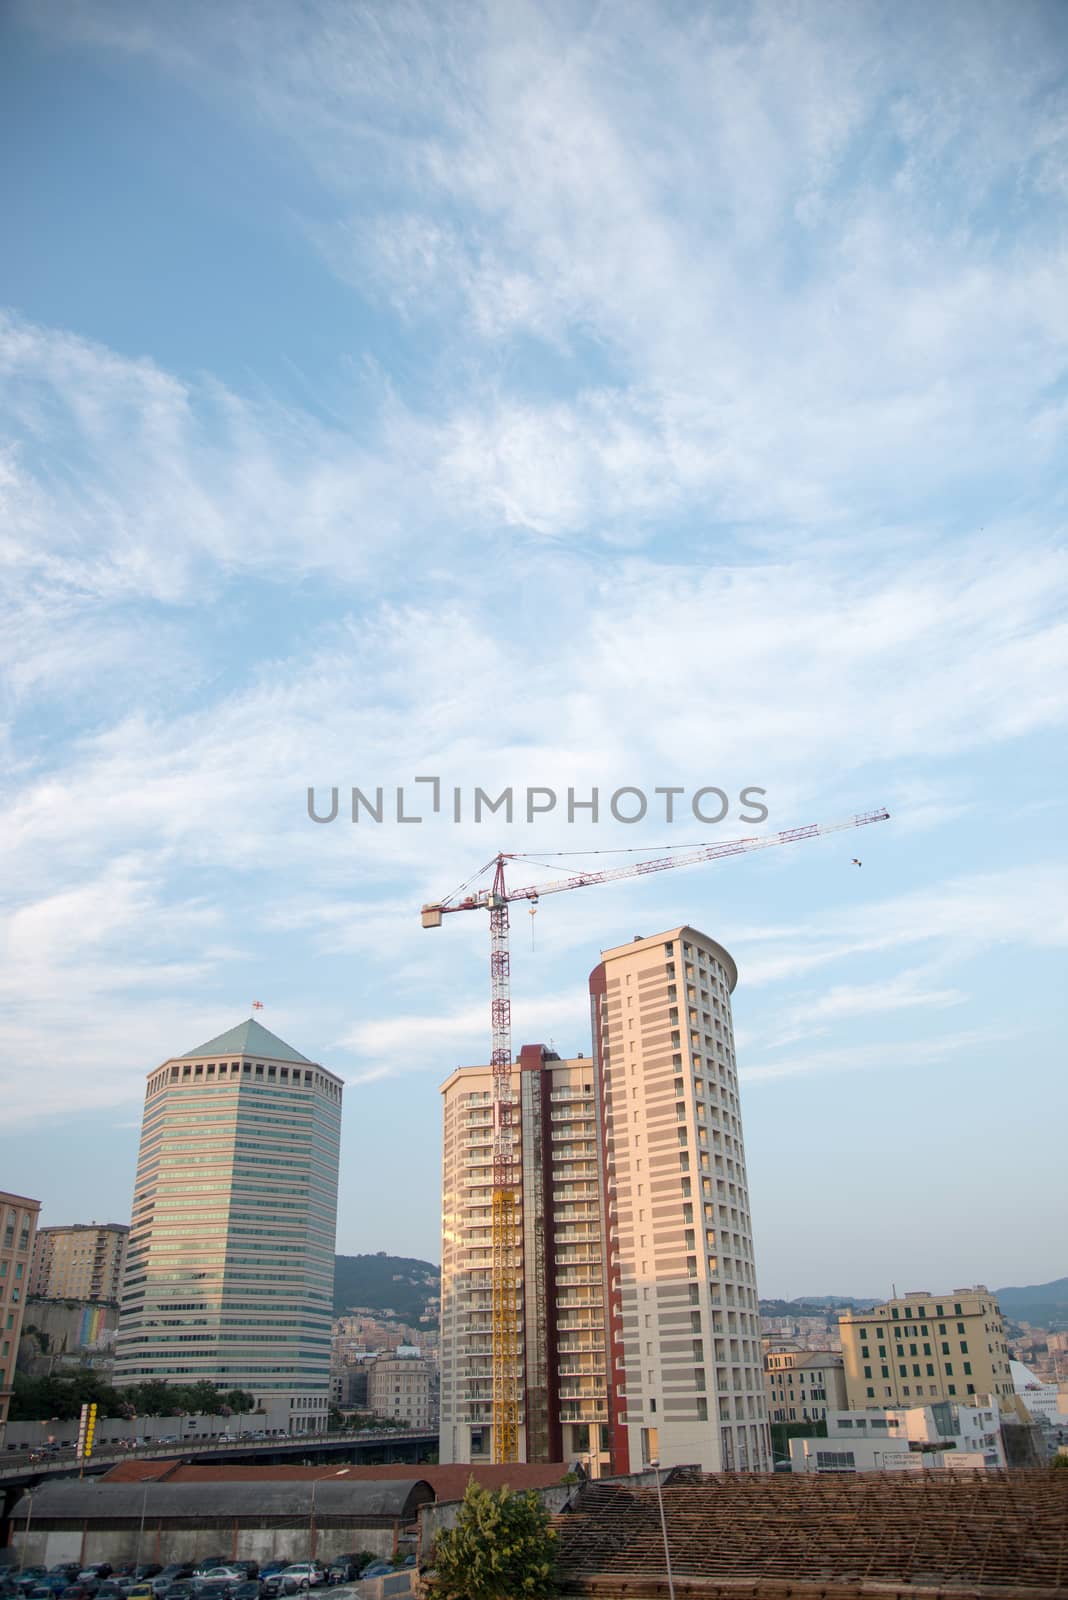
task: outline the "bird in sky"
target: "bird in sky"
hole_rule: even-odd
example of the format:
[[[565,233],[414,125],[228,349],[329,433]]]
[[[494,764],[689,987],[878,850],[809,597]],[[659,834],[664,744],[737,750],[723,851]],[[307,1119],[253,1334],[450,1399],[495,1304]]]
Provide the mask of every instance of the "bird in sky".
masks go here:
[[[856,858],[852,858],[851,864],[857,867],[861,867],[862,863],[860,859]]]

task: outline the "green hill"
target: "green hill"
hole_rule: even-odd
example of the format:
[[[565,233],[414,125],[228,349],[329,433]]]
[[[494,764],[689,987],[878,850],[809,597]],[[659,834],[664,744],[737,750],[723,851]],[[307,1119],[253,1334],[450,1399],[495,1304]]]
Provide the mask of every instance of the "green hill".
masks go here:
[[[1023,1322],[1053,1331],[1068,1330],[1068,1276],[1045,1284],[1032,1286],[1000,1288],[994,1291],[1005,1317],[1016,1322]]]
[[[396,1257],[380,1252],[375,1254],[335,1257],[334,1314],[341,1315],[351,1308],[360,1307],[382,1315],[390,1314],[397,1320],[417,1328],[423,1315],[429,1314],[435,1327],[438,1319],[437,1298],[440,1292],[440,1269],[434,1264],[417,1259]]]

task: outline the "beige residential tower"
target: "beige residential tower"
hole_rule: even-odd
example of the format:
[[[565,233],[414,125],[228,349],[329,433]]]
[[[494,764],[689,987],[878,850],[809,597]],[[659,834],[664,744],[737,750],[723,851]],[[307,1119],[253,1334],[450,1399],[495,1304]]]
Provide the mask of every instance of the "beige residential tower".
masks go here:
[[[112,1223],[101,1225],[93,1223],[45,1227],[38,1230],[31,1276],[31,1294],[45,1298],[118,1303],[129,1231],[128,1225]]]

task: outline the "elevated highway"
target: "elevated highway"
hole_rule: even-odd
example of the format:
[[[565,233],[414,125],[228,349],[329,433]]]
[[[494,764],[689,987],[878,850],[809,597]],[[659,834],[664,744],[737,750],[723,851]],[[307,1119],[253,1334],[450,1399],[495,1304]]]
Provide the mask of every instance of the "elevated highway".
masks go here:
[[[157,1443],[132,1448],[104,1447],[82,1465],[72,1449],[47,1457],[12,1451],[0,1459],[0,1545],[11,1507],[23,1493],[45,1482],[77,1475],[102,1475],[123,1462],[134,1461],[187,1463],[197,1465],[250,1464],[302,1466],[334,1462],[365,1466],[420,1461],[436,1455],[439,1439],[436,1431],[365,1430],[243,1441],[212,1440],[161,1445]]]

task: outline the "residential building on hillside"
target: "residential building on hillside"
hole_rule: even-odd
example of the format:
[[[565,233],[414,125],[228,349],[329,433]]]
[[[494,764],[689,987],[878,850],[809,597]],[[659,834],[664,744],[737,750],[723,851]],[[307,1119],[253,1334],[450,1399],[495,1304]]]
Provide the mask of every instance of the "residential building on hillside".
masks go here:
[[[40,1201],[0,1191],[0,1444],[6,1427],[33,1257],[34,1240],[40,1209]]]
[[[726,950],[693,928],[682,927],[606,951],[590,979],[595,1054],[564,1060],[543,1046],[524,1046],[512,1071],[511,1092],[520,1148],[515,1225],[521,1244],[515,1274],[522,1383],[519,1460],[587,1459],[594,1473],[631,1471],[653,1460],[717,1470],[770,1469],[770,1446],[730,1002],[737,972]],[[443,1215],[441,1365],[441,1460],[456,1462],[492,1459],[492,1078],[489,1066],[458,1068],[443,1085]]]
[[[436,1420],[436,1375],[433,1363],[414,1353],[409,1355],[381,1355],[368,1365],[368,1408],[377,1416],[407,1423],[414,1428],[429,1428]]]
[[[934,1296],[921,1290],[863,1311],[846,1312],[839,1318],[847,1393],[850,1407],[914,1406],[936,1400],[963,1400],[975,1395],[1012,1396],[1013,1390],[1008,1351],[998,1302],[984,1286]]]
[[[95,1303],[118,1303],[129,1231],[126,1224],[111,1223],[100,1225],[92,1223],[42,1227],[38,1230],[30,1281],[30,1294],[47,1299],[67,1299]]]
[[[330,1346],[342,1081],[251,1019],[193,1050],[171,1058],[149,1074],[116,1351],[115,1382],[118,1387],[157,1379],[183,1385],[207,1379],[225,1390],[240,1387],[274,1410],[284,1399],[292,1433],[325,1429],[330,1399]]]
[[[763,1356],[770,1420],[775,1423],[825,1420],[829,1411],[846,1409],[848,1401],[841,1353],[805,1350],[768,1349]]]

